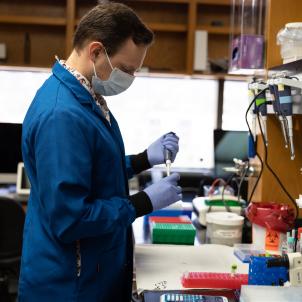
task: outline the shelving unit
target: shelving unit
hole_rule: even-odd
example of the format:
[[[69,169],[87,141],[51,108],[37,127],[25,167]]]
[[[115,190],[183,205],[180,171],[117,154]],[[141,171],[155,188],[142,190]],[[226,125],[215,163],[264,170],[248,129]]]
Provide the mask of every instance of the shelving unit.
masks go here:
[[[0,23],[5,24],[13,24],[34,25],[39,25],[60,26],[65,26],[67,21],[63,18],[43,17],[22,16],[14,15],[7,16],[3,15],[2,17],[0,14]]]
[[[204,30],[208,32],[208,53],[210,59],[227,58],[229,49],[230,0],[124,0],[120,1],[132,7],[142,19],[155,33],[155,42],[151,47],[148,53],[144,64],[150,71],[161,72],[193,74],[195,30]],[[69,55],[72,49],[72,38],[76,27],[81,17],[90,9],[97,4],[96,0],[87,1],[83,0],[30,0],[26,1],[18,0],[2,0],[0,4],[0,43],[5,43],[7,47],[8,59],[1,64],[8,65],[50,67],[54,61],[54,55],[65,58]],[[35,42],[39,35],[40,42],[40,46]],[[19,45],[17,50],[14,45]]]
[[[298,198],[298,195],[301,194],[302,174],[302,143],[302,137],[301,133],[302,127],[302,115],[296,114],[293,117],[294,144],[296,152],[296,156],[294,160],[290,159],[289,151],[284,148],[284,141],[280,127],[280,123],[273,114],[268,116],[267,127],[268,139],[269,143],[268,148],[268,161],[270,165],[280,178],[284,186],[293,198]],[[284,70],[289,70],[288,66],[283,66],[280,52],[280,48],[276,43],[276,36],[278,32],[286,23],[293,22],[301,22],[302,1],[292,0],[288,0],[285,7],[282,0],[270,0],[267,2],[266,39],[266,71],[271,69]],[[253,201],[278,202],[286,203],[291,205],[290,199],[282,190],[276,180],[268,170],[264,168],[263,173],[253,197]],[[265,153],[264,145],[259,135],[257,146],[257,150],[260,156],[264,159]],[[256,180],[256,176],[249,184],[249,191],[250,193]],[[301,74],[302,70],[299,65],[296,70],[296,74]],[[299,212],[299,217],[302,218],[302,208]],[[294,61],[291,65],[296,67]],[[257,161],[255,165],[261,165]]]
[[[29,0],[25,1],[19,0],[0,0],[0,43],[5,43],[7,48],[7,59],[1,62],[2,65],[50,67],[54,61],[54,55],[64,57],[65,53],[65,30],[67,25],[66,12],[66,2],[58,0]]]

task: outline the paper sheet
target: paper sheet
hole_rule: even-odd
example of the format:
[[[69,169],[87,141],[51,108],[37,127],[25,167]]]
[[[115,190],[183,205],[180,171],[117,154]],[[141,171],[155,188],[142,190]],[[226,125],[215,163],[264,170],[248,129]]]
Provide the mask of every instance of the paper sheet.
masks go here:
[[[233,248],[221,245],[207,244],[200,246],[166,245],[159,245],[151,244],[149,245],[137,245],[135,248],[135,260],[137,287],[138,291],[159,289],[161,290],[166,289],[170,290],[177,289],[183,289],[180,279],[183,273],[192,271],[207,272],[231,272],[231,265],[236,263],[238,268],[237,273],[248,273],[248,264],[244,264],[233,255]]]

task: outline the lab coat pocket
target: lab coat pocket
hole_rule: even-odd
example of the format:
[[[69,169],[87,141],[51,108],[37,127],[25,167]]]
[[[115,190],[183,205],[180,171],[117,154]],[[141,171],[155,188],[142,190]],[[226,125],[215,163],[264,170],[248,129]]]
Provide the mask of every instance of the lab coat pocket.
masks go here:
[[[98,258],[98,262],[96,267],[97,277],[96,279],[98,286],[102,286],[110,288],[118,284],[120,279],[123,275],[125,266],[126,264],[126,260],[125,245],[121,244],[108,251],[101,253]]]
[[[77,278],[78,282],[78,296],[87,299],[84,301],[113,301],[107,298],[116,290],[116,286],[120,284],[122,278],[123,280],[126,259],[125,246],[123,242],[122,244],[105,251],[100,252],[96,252],[96,249],[86,251],[82,250],[82,262],[81,275]]]

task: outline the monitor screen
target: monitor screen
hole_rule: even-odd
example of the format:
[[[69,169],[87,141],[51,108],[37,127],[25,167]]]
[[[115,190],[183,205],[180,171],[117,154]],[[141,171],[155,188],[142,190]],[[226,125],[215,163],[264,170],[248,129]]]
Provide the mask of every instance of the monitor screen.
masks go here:
[[[4,123],[0,123],[0,142],[1,140],[0,149],[0,174],[7,173],[17,173],[17,167],[19,162],[22,162],[21,144],[22,128],[22,124]]]
[[[231,131],[219,130],[215,129],[214,132],[214,151],[215,171],[218,176],[226,174],[223,170],[224,167],[230,167],[234,166],[233,158],[245,160],[248,158],[248,131]]]
[[[30,182],[27,176],[23,162],[20,162],[18,165],[17,181],[16,188],[17,194],[23,194],[27,195],[30,194],[30,186],[31,188]]]

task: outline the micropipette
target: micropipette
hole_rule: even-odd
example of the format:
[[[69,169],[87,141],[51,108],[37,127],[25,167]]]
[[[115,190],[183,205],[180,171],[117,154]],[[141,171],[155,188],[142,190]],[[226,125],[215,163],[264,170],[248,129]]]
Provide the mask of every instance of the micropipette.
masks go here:
[[[295,154],[293,138],[293,128],[292,113],[293,115],[292,103],[291,90],[290,86],[280,84],[277,86],[278,88],[280,106],[280,110],[285,121],[285,127],[286,135],[288,138],[290,149],[291,157],[292,161],[295,157]]]
[[[172,159],[172,153],[169,149],[165,148],[164,151],[164,155],[166,167],[167,176],[171,175],[170,174]]]

